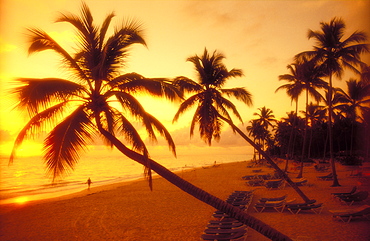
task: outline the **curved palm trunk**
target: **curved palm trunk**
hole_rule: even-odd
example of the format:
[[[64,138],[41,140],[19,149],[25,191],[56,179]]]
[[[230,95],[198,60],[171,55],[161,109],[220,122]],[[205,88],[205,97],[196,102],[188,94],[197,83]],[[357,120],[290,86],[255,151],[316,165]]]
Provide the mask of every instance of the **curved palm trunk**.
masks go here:
[[[341,186],[338,181],[337,173],[336,172],[335,161],[333,155],[333,143],[332,124],[332,74],[330,74],[329,79],[328,99],[328,113],[328,119],[329,143],[330,161],[332,169],[333,178],[333,182],[332,187],[334,187]]]
[[[232,121],[220,115],[219,116],[219,117],[230,125],[233,129],[235,131],[250,144],[259,151],[259,153],[263,155],[271,166],[277,171],[279,175],[283,177],[286,181],[301,197],[305,202],[309,202],[310,200],[294,182],[289,178],[287,174],[280,169],[275,162],[271,159],[269,155],[265,152],[249,138],[236,126],[234,125]]]
[[[197,187],[183,179],[178,176],[169,170],[153,160],[149,159],[150,163],[150,168],[154,171],[159,175],[182,190],[203,202],[221,211],[226,213],[230,216],[249,226],[263,235],[272,240],[291,240],[289,237],[283,234],[261,221],[249,215],[245,212],[240,209],[235,207],[216,197]],[[129,149],[122,143],[113,135],[107,131],[99,127],[100,132],[120,151],[125,155],[131,159],[145,166],[149,165],[148,164],[147,159],[142,155],[136,152]]]

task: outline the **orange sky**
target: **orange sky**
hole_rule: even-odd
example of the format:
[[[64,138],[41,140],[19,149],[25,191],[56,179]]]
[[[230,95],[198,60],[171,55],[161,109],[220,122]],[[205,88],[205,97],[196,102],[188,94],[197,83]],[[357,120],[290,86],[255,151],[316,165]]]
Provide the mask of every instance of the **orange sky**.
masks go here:
[[[106,15],[112,11],[117,14],[112,26],[117,25],[125,18],[135,18],[143,24],[148,48],[136,46],[132,49],[127,68],[122,72],[136,72],[148,77],[173,77],[183,75],[191,78],[195,78],[193,65],[185,61],[187,57],[202,53],[205,46],[210,51],[217,49],[226,56],[225,64],[229,68],[241,68],[246,76],[229,81],[228,87],[246,87],[253,95],[254,107],[249,107],[237,104],[246,125],[258,108],[265,106],[273,110],[275,116],[279,118],[294,109],[284,91],[274,93],[279,86],[286,82],[278,82],[278,75],[289,73],[285,67],[292,62],[292,57],[299,52],[311,49],[313,42],[306,39],[307,29],[318,30],[320,21],[329,22],[334,16],[343,18],[347,26],[347,34],[357,30],[368,30],[370,21],[368,12],[370,1],[349,0],[345,1],[210,1],[128,1],[86,0],[94,16],[96,23],[100,24]],[[22,0],[1,0],[1,14],[0,52],[1,110],[1,153],[9,153],[9,145],[4,141],[14,141],[15,136],[27,120],[19,113],[11,110],[12,102],[6,92],[12,79],[19,77],[63,77],[63,69],[59,67],[59,60],[48,51],[28,56],[25,27],[36,27],[45,30],[61,43],[66,49],[73,47],[74,33],[70,25],[63,23],[53,23],[59,12],[79,13],[80,2],[72,0],[38,0],[34,1]],[[191,112],[183,116],[178,123],[172,125],[172,119],[179,105],[160,101],[154,101],[150,98],[143,98],[143,103],[147,110],[161,121],[171,132],[177,145],[186,145],[189,141],[189,124],[192,116]],[[219,146],[240,146],[245,144],[229,130],[225,131]],[[205,146],[196,134],[191,142],[194,145]],[[336,86],[344,86],[345,80],[335,82]]]

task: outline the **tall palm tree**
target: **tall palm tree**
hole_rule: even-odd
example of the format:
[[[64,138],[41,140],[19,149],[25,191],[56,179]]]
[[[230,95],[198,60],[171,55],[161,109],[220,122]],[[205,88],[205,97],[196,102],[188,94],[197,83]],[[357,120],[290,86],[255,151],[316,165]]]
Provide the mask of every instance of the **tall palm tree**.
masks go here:
[[[288,66],[292,73],[279,76],[279,79],[285,79],[300,84],[296,84],[296,92],[299,93],[305,90],[306,104],[305,103],[306,109],[307,113],[309,95],[315,99],[316,101],[320,101],[322,97],[316,89],[325,87],[325,82],[321,79],[324,75],[324,74],[319,67],[315,65],[314,61],[309,61],[303,57],[302,61],[291,64],[290,67]],[[306,152],[307,129],[308,123],[308,117],[306,114],[305,123],[304,136],[302,148],[301,162],[301,166],[300,171],[297,178],[301,178],[303,174],[303,162],[305,158]]]
[[[95,136],[101,136],[109,146],[115,147],[129,158],[145,166],[150,180],[150,170],[152,170],[182,190],[209,205],[224,212],[246,224],[273,240],[292,240],[259,220],[248,215],[239,209],[187,182],[150,158],[148,151],[141,137],[131,122],[132,118],[142,123],[146,129],[150,138],[155,140],[157,132],[165,138],[171,150],[175,153],[175,145],[168,131],[158,120],[144,110],[135,97],[135,93],[142,92],[174,100],[182,94],[167,79],[148,79],[134,73],[120,75],[119,70],[127,54],[128,47],[134,44],[146,45],[141,33],[140,25],[134,22],[130,22],[115,31],[111,37],[106,36],[113,14],[109,14],[101,26],[96,26],[93,22],[93,18],[87,5],[82,3],[81,17],[73,14],[62,14],[58,21],[72,24],[77,30],[80,42],[75,54],[72,56],[44,31],[37,29],[30,29],[30,42],[29,52],[33,53],[45,50],[52,50],[61,56],[66,68],[73,74],[69,80],[56,78],[36,79],[26,78],[20,79],[21,86],[14,90],[19,99],[19,107],[27,110],[31,116],[30,120],[17,136],[10,159],[11,163],[15,157],[16,151],[25,138],[41,130],[45,130],[50,124],[54,126],[44,141],[45,154],[44,158],[50,173],[55,178],[72,169],[78,163],[79,153]],[[119,136],[123,136],[126,141],[120,141]],[[63,114],[68,114],[63,119]]]
[[[315,124],[319,122],[324,118],[324,114],[325,114],[322,107],[316,104],[314,104],[311,102],[307,105],[306,111],[302,111],[302,112],[308,119],[310,123],[310,138],[308,146],[307,158],[310,158],[311,156],[311,146],[312,142],[313,128],[317,125]]]
[[[262,150],[265,150],[265,146],[266,136],[267,136],[269,132],[268,129],[269,127],[273,127],[273,122],[276,122],[275,115],[274,117],[273,112],[271,109],[267,108],[265,106],[263,107],[258,109],[260,113],[256,112],[252,115],[255,115],[259,117],[259,118],[254,120],[263,128],[262,135]]]
[[[198,74],[198,80],[197,82],[186,77],[178,77],[173,81],[180,89],[190,93],[194,93],[183,102],[174,117],[174,121],[178,120],[179,116],[193,106],[197,107],[191,124],[190,133],[193,134],[195,124],[199,124],[200,135],[207,144],[211,145],[212,140],[218,140],[220,137],[221,126],[224,121],[230,125],[235,132],[236,132],[259,152],[263,155],[271,166],[277,170],[278,174],[282,176],[295,190],[300,195],[304,201],[308,202],[309,199],[295,184],[276,164],[267,153],[256,144],[242,131],[234,124],[227,110],[231,109],[240,121],[241,117],[232,102],[223,97],[222,94],[229,96],[233,96],[242,101],[248,105],[252,104],[251,94],[243,88],[223,89],[222,87],[228,78],[242,75],[242,71],[234,69],[228,71],[226,67],[222,62],[224,56],[216,51],[210,56],[206,48],[202,56],[193,56],[187,59],[193,63]]]
[[[346,25],[342,19],[338,18],[334,18],[328,23],[324,22],[320,22],[321,30],[319,31],[308,30],[308,37],[309,39],[313,38],[316,42],[313,50],[300,53],[296,55],[296,59],[302,59],[302,57],[306,57],[315,61],[318,65],[323,67],[329,77],[329,112],[328,120],[329,134],[330,162],[331,162],[333,177],[333,182],[332,186],[340,186],[337,176],[333,154],[332,118],[331,113],[332,105],[331,101],[332,91],[332,77],[335,75],[340,78],[344,72],[344,68],[348,68],[356,72],[359,71],[355,68],[359,65],[363,65],[360,59],[361,54],[369,51],[368,45],[364,43],[367,39],[365,32],[358,31],[354,32],[347,38],[343,40]]]
[[[352,155],[353,148],[354,128],[354,123],[357,121],[364,122],[363,115],[366,111],[370,111],[370,107],[368,105],[370,102],[370,84],[366,84],[365,82],[354,80],[356,79],[351,79],[346,82],[347,86],[347,92],[341,89],[338,89],[338,99],[339,103],[336,106],[336,108],[341,110],[350,119],[352,123],[351,128],[351,138],[350,151],[350,155]]]
[[[297,117],[298,112],[298,100],[300,95],[303,91],[303,83],[296,76],[298,75],[296,70],[296,66],[293,64],[287,66],[287,68],[290,72],[290,74],[279,75],[279,80],[285,80],[289,82],[288,84],[285,84],[279,87],[275,90],[275,93],[280,90],[285,89],[287,94],[291,99],[292,103],[294,100],[296,104],[295,112],[295,116]],[[293,157],[294,150],[293,145],[294,147],[294,140],[296,137],[294,134],[296,133],[295,128],[296,130],[296,124],[297,123],[293,122],[288,143],[287,155],[285,156],[287,157],[285,171],[287,171],[288,167],[288,160]],[[292,119],[295,121],[298,119],[296,118]]]
[[[254,120],[249,121],[250,125],[247,126],[246,129],[249,134],[249,136],[252,136],[254,142],[258,141],[259,142],[255,144],[259,145],[262,149],[263,136],[267,135],[266,130],[261,124],[262,123],[258,122],[256,119]],[[254,149],[254,160],[256,160],[255,155],[256,157],[256,149]],[[259,160],[261,159],[260,156],[261,155],[259,152]]]

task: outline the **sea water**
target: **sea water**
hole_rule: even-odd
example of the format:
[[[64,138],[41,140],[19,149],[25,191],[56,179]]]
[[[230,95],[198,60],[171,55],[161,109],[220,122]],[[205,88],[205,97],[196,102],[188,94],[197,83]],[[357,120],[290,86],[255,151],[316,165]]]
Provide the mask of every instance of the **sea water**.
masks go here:
[[[87,179],[91,177],[92,183],[92,187],[121,182],[134,180],[142,178],[144,173],[143,166],[128,158],[117,151],[105,151],[100,153],[96,152],[81,156],[81,157],[74,170],[61,178],[54,180],[47,173],[44,162],[40,156],[19,157],[9,166],[9,156],[0,156],[1,173],[0,180],[0,204],[4,204],[17,202],[26,201],[56,197],[84,190],[87,188]],[[251,159],[252,155],[238,151],[227,150],[220,153],[206,152],[206,154],[193,153],[192,151],[182,153],[175,158],[167,151],[150,157],[173,172],[212,165],[216,162],[218,164],[245,161]]]

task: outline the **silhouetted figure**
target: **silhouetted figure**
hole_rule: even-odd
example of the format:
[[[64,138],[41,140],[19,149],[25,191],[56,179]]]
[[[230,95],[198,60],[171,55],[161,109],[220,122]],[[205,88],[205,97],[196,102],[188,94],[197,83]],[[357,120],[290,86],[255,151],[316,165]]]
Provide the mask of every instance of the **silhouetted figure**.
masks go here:
[[[88,184],[88,190],[90,190],[90,186],[92,182],[90,178],[89,177],[86,183]]]

